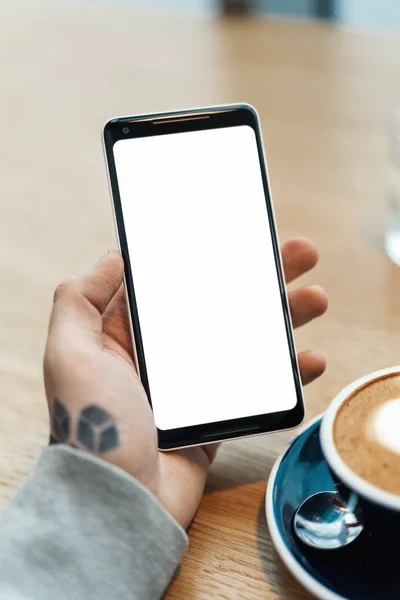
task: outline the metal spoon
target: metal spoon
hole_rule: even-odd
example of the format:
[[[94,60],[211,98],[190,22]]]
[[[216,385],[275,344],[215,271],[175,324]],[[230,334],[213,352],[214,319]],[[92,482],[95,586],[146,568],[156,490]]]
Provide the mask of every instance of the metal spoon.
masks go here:
[[[342,500],[338,492],[327,491],[317,493],[307,498],[297,509],[294,518],[294,530],[299,539],[310,547],[321,549],[335,549],[343,547],[355,540],[362,533],[363,527],[355,512],[357,501],[355,495],[351,496],[347,504]]]

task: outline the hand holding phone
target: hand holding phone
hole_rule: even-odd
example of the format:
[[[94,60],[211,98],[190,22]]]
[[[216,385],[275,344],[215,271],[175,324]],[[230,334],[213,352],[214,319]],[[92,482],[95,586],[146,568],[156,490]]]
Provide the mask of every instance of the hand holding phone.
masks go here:
[[[49,404],[53,438],[59,442],[73,445],[95,454],[100,458],[123,469],[143,483],[158,499],[164,507],[182,527],[187,527],[193,517],[201,498],[209,465],[216,451],[216,445],[197,446],[174,452],[157,452],[157,432],[149,403],[136,371],[130,336],[129,315],[124,293],[121,286],[123,279],[123,262],[120,253],[113,251],[105,255],[88,273],[63,283],[56,290],[46,347],[44,368],[46,392]],[[319,289],[303,288],[291,293],[289,299],[294,325],[305,323],[322,313],[326,306],[326,297]],[[310,243],[302,240],[293,240],[282,247],[282,257],[287,280],[294,279],[313,266],[317,259],[316,251]],[[306,352],[299,355],[299,365],[303,382],[309,382],[323,372],[324,360],[318,353]],[[87,422],[93,420],[91,429],[94,435],[88,435]],[[105,423],[98,424],[97,415],[107,418]],[[80,432],[79,423],[83,419],[86,425]]]

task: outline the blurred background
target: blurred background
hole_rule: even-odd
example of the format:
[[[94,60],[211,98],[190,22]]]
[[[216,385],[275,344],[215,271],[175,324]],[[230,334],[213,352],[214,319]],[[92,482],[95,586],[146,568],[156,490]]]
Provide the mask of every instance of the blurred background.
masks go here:
[[[0,106],[1,112],[0,185],[0,505],[4,505],[48,440],[48,418],[40,368],[53,292],[58,281],[89,268],[107,248],[116,244],[101,142],[102,124],[112,116],[243,101],[253,104],[260,114],[280,240],[299,235],[312,238],[321,252],[319,267],[298,284],[320,283],[330,294],[330,311],[319,322],[295,332],[298,349],[320,348],[328,358],[327,374],[306,389],[307,419],[317,415],[343,385],[372,370],[400,363],[400,270],[387,255],[384,242],[389,231],[400,240],[399,127],[393,117],[400,104],[400,3],[396,0],[43,0],[2,0],[0,7]],[[228,455],[222,449],[210,480],[213,486],[246,481],[250,476],[263,481],[277,454],[283,449],[292,433],[285,433],[230,444]],[[270,584],[260,575],[260,594]]]
[[[315,240],[321,254],[320,268],[303,282],[319,282],[327,288],[331,299],[330,315],[317,324],[295,333],[300,347],[321,347],[330,359],[326,377],[308,390],[311,417],[342,383],[374,368],[397,362],[398,338],[397,288],[399,276],[385,252],[385,232],[388,226],[389,205],[396,207],[399,186],[387,174],[400,152],[389,153],[398,135],[390,120],[400,103],[400,42],[396,27],[400,6],[396,0],[213,0],[3,0],[0,6],[0,105],[2,117],[0,156],[0,274],[2,283],[0,301],[1,436],[9,452],[26,452],[29,466],[46,436],[47,418],[41,375],[41,360],[53,290],[60,280],[88,268],[107,247],[116,244],[100,137],[102,125],[110,116],[241,101],[251,102],[260,113],[280,236],[305,235]],[[371,331],[384,335],[383,350],[377,358]],[[15,478],[14,466],[5,460],[3,472]]]
[[[143,7],[164,8],[168,7],[176,9],[198,11],[222,12],[242,14],[263,14],[292,16],[298,18],[325,18],[344,25],[348,25],[357,27],[382,28],[395,30],[400,24],[400,4],[395,0],[136,0],[137,5]]]

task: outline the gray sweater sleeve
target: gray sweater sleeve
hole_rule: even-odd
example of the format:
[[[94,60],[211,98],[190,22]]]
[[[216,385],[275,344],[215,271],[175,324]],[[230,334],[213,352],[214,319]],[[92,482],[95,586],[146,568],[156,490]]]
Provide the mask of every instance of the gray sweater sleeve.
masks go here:
[[[10,600],[152,600],[160,597],[172,577],[187,544],[187,535],[144,486],[124,472],[93,456],[66,446],[53,446],[45,450],[36,468],[5,511],[0,522],[0,598]]]

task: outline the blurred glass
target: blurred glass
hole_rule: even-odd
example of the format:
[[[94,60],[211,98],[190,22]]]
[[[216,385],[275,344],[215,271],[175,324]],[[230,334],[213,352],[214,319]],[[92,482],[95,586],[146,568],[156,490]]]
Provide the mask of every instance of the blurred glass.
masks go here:
[[[400,266],[400,109],[394,113],[390,122],[389,134],[390,136],[390,161],[388,173],[388,211],[385,238],[385,246],[387,254],[396,264]]]

